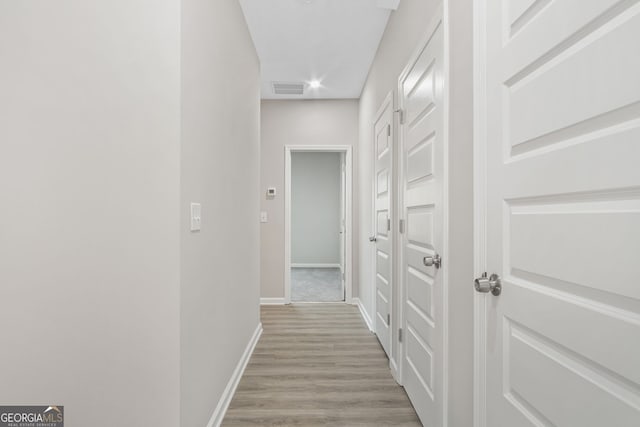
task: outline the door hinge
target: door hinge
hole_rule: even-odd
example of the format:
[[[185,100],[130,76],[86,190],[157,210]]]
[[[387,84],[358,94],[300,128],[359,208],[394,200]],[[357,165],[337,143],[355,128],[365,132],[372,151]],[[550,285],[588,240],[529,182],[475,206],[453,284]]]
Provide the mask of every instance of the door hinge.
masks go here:
[[[391,229],[391,221],[389,217],[387,220],[387,231],[390,231]]]
[[[391,325],[390,324],[390,314],[387,314],[387,326]]]
[[[405,231],[405,223],[404,219],[400,219],[399,222],[399,232],[403,234]]]
[[[399,115],[399,122],[400,124],[404,124],[405,120],[405,117],[404,110],[400,109],[395,110]]]
[[[402,342],[403,338],[403,332],[402,328],[399,328],[398,333],[398,338],[399,342]]]
[[[388,124],[387,127],[387,135],[390,136],[391,136],[391,124]]]

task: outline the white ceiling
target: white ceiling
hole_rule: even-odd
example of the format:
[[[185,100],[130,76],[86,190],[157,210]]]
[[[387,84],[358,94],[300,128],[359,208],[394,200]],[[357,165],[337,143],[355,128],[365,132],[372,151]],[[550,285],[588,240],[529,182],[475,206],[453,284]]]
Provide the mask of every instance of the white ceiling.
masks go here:
[[[249,28],[261,62],[262,99],[358,98],[386,25],[391,9],[396,9],[399,0],[240,0]],[[304,95],[277,95],[273,93],[272,82],[305,82]],[[310,88],[308,82],[319,79],[321,86],[316,89]]]

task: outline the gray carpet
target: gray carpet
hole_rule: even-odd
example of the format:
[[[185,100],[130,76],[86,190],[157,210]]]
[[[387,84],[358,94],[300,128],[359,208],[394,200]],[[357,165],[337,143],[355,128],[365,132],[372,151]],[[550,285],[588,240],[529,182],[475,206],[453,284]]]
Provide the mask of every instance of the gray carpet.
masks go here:
[[[344,300],[342,288],[340,270],[336,268],[291,268],[291,300],[301,302],[336,302]]]

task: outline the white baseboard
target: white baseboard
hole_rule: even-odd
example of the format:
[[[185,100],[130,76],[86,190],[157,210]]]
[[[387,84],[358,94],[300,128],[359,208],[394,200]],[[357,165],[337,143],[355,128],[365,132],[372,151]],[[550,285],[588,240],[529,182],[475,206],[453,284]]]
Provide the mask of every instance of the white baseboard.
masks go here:
[[[359,298],[352,298],[352,304],[357,306],[359,308],[361,315],[362,316],[370,331],[375,333],[375,329],[372,321],[370,317],[366,311]]]
[[[292,263],[290,268],[341,268],[341,265],[338,263]]]
[[[263,331],[262,324],[259,323],[245,350],[238,363],[216,407],[210,420],[207,425],[207,427],[219,427],[224,419],[227,410],[250,358]]]
[[[260,298],[260,304],[263,305],[284,305],[285,303],[285,298]]]
[[[402,385],[402,382],[399,373],[398,367],[395,361],[395,360],[390,358],[390,368],[392,375],[396,382],[400,385]]]

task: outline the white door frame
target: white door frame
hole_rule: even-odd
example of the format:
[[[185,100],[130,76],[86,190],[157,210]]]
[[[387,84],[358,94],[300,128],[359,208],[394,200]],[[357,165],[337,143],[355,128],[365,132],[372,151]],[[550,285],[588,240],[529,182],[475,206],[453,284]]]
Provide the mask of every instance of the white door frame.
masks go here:
[[[345,232],[347,220],[346,219],[346,155],[343,151],[340,155],[340,230],[340,272],[342,276],[341,280],[342,284],[341,291],[346,297],[346,281],[344,276],[346,256],[346,239]]]
[[[486,10],[486,0],[474,0],[473,25],[473,85],[474,101],[473,112],[474,118],[473,153],[474,229],[473,233],[474,243],[474,277],[480,277],[487,269],[486,262],[487,206],[486,188],[487,172],[486,158],[487,154],[486,115],[486,23],[484,17]],[[486,427],[486,321],[486,295],[474,291],[474,366],[473,427]]]
[[[434,13],[434,18],[426,25],[427,30],[415,49],[398,79],[397,98],[397,111],[404,112],[401,82],[407,75],[421,53],[429,42],[438,25],[443,25],[443,74],[444,78],[443,99],[443,200],[443,246],[441,250],[443,263],[441,268],[443,292],[441,304],[443,309],[443,362],[442,366],[443,384],[443,427],[448,425],[449,340],[449,299],[448,295],[449,279],[449,180],[449,115],[449,100],[451,87],[450,82],[450,47],[449,0],[443,0],[442,4]],[[395,117],[397,121],[397,155],[398,159],[397,166],[398,171],[396,204],[397,220],[405,220],[403,213],[403,184],[405,169],[402,159],[402,152],[404,145],[403,127],[399,122],[399,117]],[[398,290],[398,306],[399,326],[406,332],[406,320],[403,308],[406,289],[402,268],[398,268],[397,278]],[[404,383],[402,363],[405,352],[406,339],[398,346],[398,366],[397,372],[400,384]],[[404,257],[401,241],[403,234],[396,232],[397,248],[396,264],[400,267],[404,261]],[[397,330],[394,338],[398,339]]]
[[[352,304],[352,229],[353,225],[352,218],[352,147],[347,145],[285,145],[285,191],[284,200],[285,204],[284,263],[284,286],[285,304],[291,304],[291,152],[324,152],[345,153],[346,175],[346,213],[345,236],[346,247],[344,272],[345,276],[345,303]]]

